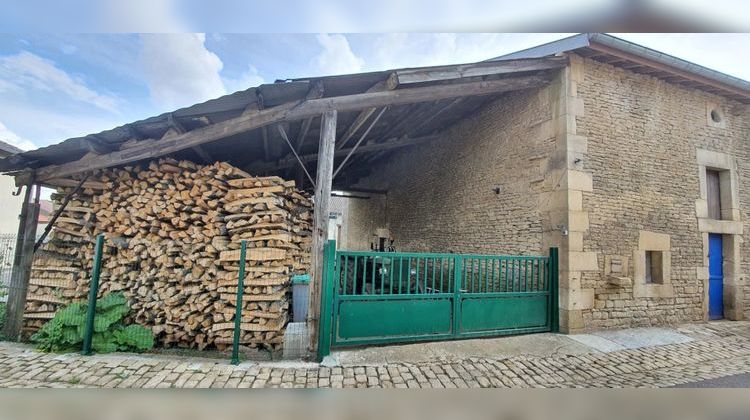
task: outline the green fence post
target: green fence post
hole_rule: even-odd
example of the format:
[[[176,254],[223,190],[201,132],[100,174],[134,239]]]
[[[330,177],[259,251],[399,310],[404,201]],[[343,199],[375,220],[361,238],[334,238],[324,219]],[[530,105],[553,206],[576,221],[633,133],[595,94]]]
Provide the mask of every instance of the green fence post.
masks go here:
[[[460,337],[461,319],[461,288],[463,281],[462,272],[463,274],[463,261],[460,255],[453,256],[454,262],[454,280],[453,303],[453,322],[452,327],[453,333],[453,337]]]
[[[239,344],[241,328],[242,308],[242,300],[244,289],[244,283],[246,259],[246,247],[247,243],[244,239],[242,242],[241,240],[240,258],[238,280],[238,285],[236,299],[236,308],[234,324],[234,329],[232,355],[231,364],[236,365],[240,364],[239,357]]]
[[[549,262],[550,264],[550,286],[549,284],[551,300],[550,311],[551,312],[550,327],[552,332],[559,332],[559,249],[553,246],[550,250]]]
[[[320,314],[317,353],[317,361],[321,362],[325,356],[330,355],[330,350],[332,334],[333,300],[333,292],[336,279],[332,279],[335,270],[336,254],[336,240],[328,240],[324,246],[324,268],[322,278],[314,281],[321,281]]]
[[[100,275],[102,254],[104,238],[104,233],[97,236],[95,248],[94,263],[90,285],[87,310],[86,323],[86,328],[84,334],[82,354],[85,355],[89,355],[92,353],[91,348],[95,316],[96,302],[99,286],[99,279]]]

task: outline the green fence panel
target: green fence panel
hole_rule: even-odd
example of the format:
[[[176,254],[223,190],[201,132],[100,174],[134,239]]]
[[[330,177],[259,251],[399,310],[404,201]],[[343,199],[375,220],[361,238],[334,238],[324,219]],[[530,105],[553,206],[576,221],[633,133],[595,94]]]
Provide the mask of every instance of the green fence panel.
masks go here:
[[[321,340],[330,339],[329,345],[340,346],[459,338],[557,330],[557,248],[550,249],[550,256],[466,255],[436,253],[388,253],[361,251],[337,251],[333,248],[327,248],[325,281],[331,282],[330,293],[321,296],[321,304],[330,316],[321,319]],[[325,328],[330,320],[330,333]],[[319,350],[329,348],[319,344]]]
[[[322,361],[324,357],[330,354],[333,319],[333,307],[334,293],[340,292],[339,281],[341,269],[341,264],[336,264],[337,259],[336,252],[336,242],[332,240],[327,242],[324,246],[324,270],[322,278],[312,280],[321,282],[320,311],[320,315],[319,330],[317,348],[317,361]]]

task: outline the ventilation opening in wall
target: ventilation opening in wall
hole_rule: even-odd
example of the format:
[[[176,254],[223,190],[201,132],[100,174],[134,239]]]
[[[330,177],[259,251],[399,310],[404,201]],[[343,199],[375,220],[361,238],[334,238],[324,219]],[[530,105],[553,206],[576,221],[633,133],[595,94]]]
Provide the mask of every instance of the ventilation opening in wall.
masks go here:
[[[648,284],[661,284],[664,282],[663,275],[663,256],[661,251],[646,251],[645,260],[645,282]]]
[[[713,103],[707,104],[706,112],[707,124],[714,127],[724,128],[726,126],[725,115],[720,106]]]
[[[718,109],[712,109],[710,112],[710,116],[711,120],[715,123],[719,123],[723,121],[723,117]]]

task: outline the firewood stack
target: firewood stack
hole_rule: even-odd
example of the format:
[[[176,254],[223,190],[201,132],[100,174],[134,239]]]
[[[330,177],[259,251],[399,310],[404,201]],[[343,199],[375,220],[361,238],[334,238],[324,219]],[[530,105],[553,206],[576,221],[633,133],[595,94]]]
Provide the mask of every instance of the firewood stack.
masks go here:
[[[159,345],[202,349],[213,345],[222,349],[231,343],[236,297],[240,241],[247,238],[249,246],[243,318],[243,343],[251,347],[280,348],[287,319],[289,280],[292,274],[306,271],[309,266],[311,201],[295,189],[293,181],[285,181],[278,177],[256,178],[225,163],[201,166],[188,161],[161,159],[147,164],[102,171],[96,177],[101,189],[74,208],[88,209],[84,216],[74,213],[84,224],[73,226],[63,224],[52,232],[54,236],[77,234],[84,246],[71,246],[68,267],[77,271],[66,273],[68,287],[57,305],[86,297],[93,260],[93,241],[98,233],[105,233],[107,238],[100,282],[100,294],[122,290],[129,299],[132,320],[153,330]],[[27,324],[30,329],[38,328],[41,322],[32,322],[32,312],[55,314],[51,305],[37,309],[27,304]],[[37,259],[34,266],[34,273],[59,276],[43,259]],[[53,296],[60,295],[58,289],[41,291]]]
[[[25,318],[23,334],[27,335],[35,331],[55,315],[56,311],[69,301],[82,297],[81,286],[89,284],[90,273],[84,258],[93,251],[93,245],[90,240],[94,226],[94,217],[92,207],[93,195],[99,193],[104,187],[102,183],[87,181],[75,199],[71,200],[57,220],[55,229],[51,231],[46,242],[36,252],[29,283],[24,318]],[[65,196],[76,188],[72,186],[59,187],[57,194],[52,194],[51,199],[58,208]]]
[[[231,214],[225,217],[227,231],[230,237],[228,249],[220,254],[220,262],[226,274],[219,279],[219,291],[222,297],[214,304],[215,312],[213,330],[217,335],[215,342],[218,347],[229,345],[232,341],[234,314],[236,310],[236,299],[241,241],[247,241],[246,274],[242,310],[241,343],[253,346],[260,344],[269,344],[275,349],[280,348],[283,342],[283,332],[288,319],[288,293],[291,275],[306,270],[304,255],[309,254],[311,204],[309,200],[294,189],[294,181],[285,181],[278,177],[247,177],[228,181],[229,189],[226,195],[225,209]]]

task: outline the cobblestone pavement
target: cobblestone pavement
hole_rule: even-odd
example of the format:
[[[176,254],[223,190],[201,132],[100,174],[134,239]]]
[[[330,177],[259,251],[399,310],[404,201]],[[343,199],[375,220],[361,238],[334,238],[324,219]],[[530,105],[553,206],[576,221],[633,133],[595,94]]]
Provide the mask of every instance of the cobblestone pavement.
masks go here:
[[[459,360],[437,360],[421,363],[394,363],[372,366],[324,367],[309,363],[244,363],[236,367],[226,363],[178,357],[169,358],[149,356],[119,355],[82,356],[75,354],[58,355],[38,353],[25,346],[0,342],[0,387],[209,388],[254,388],[271,387],[292,388],[315,387],[347,388],[360,387],[429,388],[504,387],[663,387],[750,372],[750,322],[723,322],[682,326],[677,330],[694,338],[691,342],[654,347],[578,355],[559,355],[543,357],[518,356],[495,359],[471,357]]]

